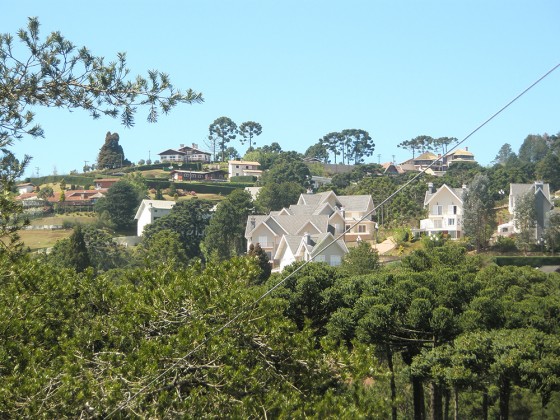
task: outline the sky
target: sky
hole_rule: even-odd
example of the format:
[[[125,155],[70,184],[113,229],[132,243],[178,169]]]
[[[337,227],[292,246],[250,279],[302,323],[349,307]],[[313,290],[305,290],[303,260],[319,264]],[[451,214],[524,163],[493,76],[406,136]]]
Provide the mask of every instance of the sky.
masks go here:
[[[375,0],[254,0],[106,1],[84,2],[52,0],[19,0],[1,8],[0,32],[13,34],[26,25],[28,16],[38,16],[43,36],[58,30],[78,47],[87,46],[93,54],[112,62],[118,52],[125,52],[132,76],[154,69],[167,73],[175,87],[203,93],[204,104],[180,105],[153,124],[146,122],[147,109],[138,110],[135,127],[129,129],[109,117],[93,120],[82,110],[36,109],[36,119],[46,131],[43,139],[23,138],[12,147],[17,155],[30,154],[33,158],[25,175],[64,174],[95,162],[107,132],[117,132],[126,157],[133,162],[155,158],[164,150],[194,143],[204,150],[210,123],[225,115],[238,124],[252,120],[262,125],[262,135],[256,138],[256,147],[278,141],[282,149],[303,152],[329,132],[355,128],[369,131],[376,148],[366,162],[403,161],[413,156],[396,145],[420,135],[464,139],[470,132],[560,62],[560,3],[556,0],[385,1]],[[473,152],[478,163],[489,165],[503,144],[509,143],[516,153],[528,134],[560,133],[560,69],[556,70],[483,128],[459,146]],[[247,147],[235,140],[230,144],[243,154]]]

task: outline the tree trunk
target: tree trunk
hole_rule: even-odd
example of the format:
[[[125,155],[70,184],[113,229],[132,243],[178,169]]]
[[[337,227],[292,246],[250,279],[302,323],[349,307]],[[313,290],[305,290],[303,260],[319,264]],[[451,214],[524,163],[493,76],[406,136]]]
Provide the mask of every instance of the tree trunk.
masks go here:
[[[451,397],[449,388],[445,387],[443,392],[445,404],[444,402],[443,420],[449,420],[449,416],[450,400]]]
[[[511,392],[511,384],[509,378],[502,378],[500,382],[499,401],[499,412],[500,410],[499,419],[502,420],[507,420],[509,416],[509,400]]]
[[[482,419],[484,420],[488,420],[488,394],[486,390],[483,391],[482,411]]]
[[[391,404],[392,420],[397,420],[396,394],[396,387],[394,371],[393,362],[393,356],[392,351],[389,345],[386,345],[386,352],[390,374],[390,380],[391,400]]]
[[[414,417],[415,420],[425,420],[426,416],[425,415],[425,410],[424,393],[422,381],[418,378],[412,378],[413,395]]]
[[[458,389],[455,385],[454,390],[454,420],[459,420],[459,394]]]
[[[431,416],[432,420],[442,420],[443,416],[442,415],[442,393],[441,386],[432,381],[431,386],[431,397],[430,401],[431,409]]]

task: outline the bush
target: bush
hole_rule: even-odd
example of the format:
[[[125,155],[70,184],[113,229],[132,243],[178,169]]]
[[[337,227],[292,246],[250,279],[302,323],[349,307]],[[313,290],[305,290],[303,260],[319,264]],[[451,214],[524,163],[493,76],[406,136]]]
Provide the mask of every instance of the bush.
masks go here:
[[[492,247],[495,250],[501,252],[512,252],[517,250],[516,244],[514,239],[510,237],[501,236],[499,237],[498,237],[495,243]]]

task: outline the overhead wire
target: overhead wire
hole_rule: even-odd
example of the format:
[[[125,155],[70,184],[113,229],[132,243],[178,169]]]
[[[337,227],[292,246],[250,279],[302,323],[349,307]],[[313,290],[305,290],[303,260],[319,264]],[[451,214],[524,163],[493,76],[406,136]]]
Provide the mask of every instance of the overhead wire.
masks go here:
[[[253,301],[243,305],[237,313],[224,324],[215,330],[207,334],[194,348],[163,371],[133,394],[128,397],[126,401],[118,406],[105,417],[110,417],[118,411],[125,409],[129,404],[150,386],[166,375],[170,371],[178,366],[212,339],[233,324],[250,309],[254,307],[310,263],[314,261],[315,257],[333,245],[357,225],[367,219],[373,214],[382,206],[393,198],[415,181],[423,175],[431,168],[450,155],[454,150],[504,111],[559,67],[560,63],[558,63],[492,115],[465,136],[461,140],[456,142],[441,158],[436,159],[410,179],[359,219],[353,223],[340,234],[313,256],[295,269],[288,275],[275,284]]]

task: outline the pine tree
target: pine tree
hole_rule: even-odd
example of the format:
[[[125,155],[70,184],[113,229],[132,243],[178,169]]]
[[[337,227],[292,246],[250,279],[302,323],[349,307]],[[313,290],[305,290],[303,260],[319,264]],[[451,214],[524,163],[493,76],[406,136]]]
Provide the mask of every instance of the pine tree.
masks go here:
[[[77,225],[74,231],[70,238],[70,254],[69,256],[71,264],[75,269],[78,273],[82,272],[91,265],[90,260],[81,226]]]
[[[128,162],[124,157],[124,152],[122,147],[119,143],[119,137],[118,133],[113,133],[107,132],[104,145],[100,149],[97,161],[98,168],[102,169],[120,167],[124,165]]]
[[[262,249],[259,243],[255,244],[257,245],[251,244],[249,249],[248,256],[257,259],[258,264],[261,269],[261,273],[257,279],[258,284],[263,284],[270,277],[272,268],[268,254]]]

